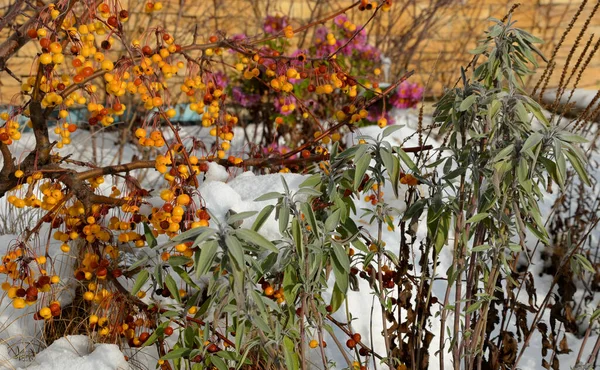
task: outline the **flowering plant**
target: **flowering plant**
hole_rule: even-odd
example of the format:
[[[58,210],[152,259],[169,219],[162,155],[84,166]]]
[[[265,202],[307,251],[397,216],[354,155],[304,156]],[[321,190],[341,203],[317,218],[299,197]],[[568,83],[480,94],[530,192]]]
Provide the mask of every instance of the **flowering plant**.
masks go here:
[[[238,114],[243,125],[273,122],[269,127],[265,127],[266,134],[263,138],[262,146],[285,144],[290,147],[296,147],[304,136],[297,133],[320,134],[322,122],[315,122],[314,117],[329,117],[338,119],[352,110],[352,102],[359,94],[369,98],[382,92],[378,82],[385,78],[380,70],[381,51],[370,43],[365,27],[352,23],[344,13],[334,18],[332,24],[316,27],[310,46],[306,48],[294,46],[285,38],[278,38],[265,44],[263,51],[277,57],[264,62],[258,78],[248,79],[244,74],[233,76],[228,87],[233,103],[238,107]],[[393,108],[402,109],[413,108],[422,97],[424,89],[416,84],[405,81],[393,91],[388,99],[372,106],[357,125],[363,126],[377,124],[382,127],[395,123],[389,113]],[[290,20],[285,16],[269,16],[264,19],[263,30],[267,35],[282,35],[290,26]],[[284,66],[292,66],[285,73],[292,84],[289,92],[283,86],[273,86],[272,75],[282,75]],[[342,71],[352,68],[353,77],[346,76]],[[237,35],[236,40],[245,39],[246,35]],[[285,64],[278,63],[276,58],[280,58]],[[346,111],[339,111],[339,107],[346,107]],[[288,94],[280,94],[281,89]]]

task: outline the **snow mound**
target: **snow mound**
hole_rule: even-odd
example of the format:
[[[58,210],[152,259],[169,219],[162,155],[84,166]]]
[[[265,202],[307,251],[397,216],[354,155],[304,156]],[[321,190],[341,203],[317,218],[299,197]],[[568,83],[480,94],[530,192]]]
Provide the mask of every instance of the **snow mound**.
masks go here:
[[[7,369],[53,370],[77,369],[78,370],[124,370],[131,369],[117,345],[109,344],[103,344],[93,345],[89,337],[81,335],[69,336],[57,340],[47,348],[36,355],[34,361],[28,363],[26,362],[7,361],[8,353],[5,346],[0,346],[0,367]]]

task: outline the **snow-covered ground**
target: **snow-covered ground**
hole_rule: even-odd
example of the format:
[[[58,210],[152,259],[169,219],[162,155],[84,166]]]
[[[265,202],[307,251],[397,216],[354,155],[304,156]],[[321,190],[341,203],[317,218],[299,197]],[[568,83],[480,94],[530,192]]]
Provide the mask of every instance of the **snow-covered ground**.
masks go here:
[[[130,369],[129,365],[116,345],[93,345],[86,336],[71,336],[58,340],[45,349],[40,339],[42,322],[30,319],[35,306],[22,310],[13,310],[9,298],[0,298],[0,368],[15,369],[23,368],[41,370],[90,369]],[[291,188],[296,190],[305,177],[297,174],[277,174],[257,176],[249,172],[233,174],[213,163],[199,191],[207,207],[217,218],[222,219],[229,210],[239,212],[260,210],[272,201],[254,202],[258,196],[267,192],[283,192],[282,176]],[[119,138],[110,132],[92,139],[87,131],[80,130],[74,134],[73,143],[65,152],[72,152],[77,160],[88,161],[96,158],[99,165],[110,165],[119,155],[126,163],[139,151],[131,144],[118,147]],[[385,352],[383,338],[380,334],[382,327],[381,316],[377,309],[371,310],[379,305],[369,293],[370,289],[365,281],[359,278],[360,292],[348,292],[349,310],[357,320],[352,325],[354,331],[362,333],[364,343],[371,343],[370,333],[373,333],[372,344],[378,353]],[[411,114],[398,115],[397,123],[407,125],[387,138],[394,145],[417,146],[415,131],[417,117]],[[61,252],[57,243],[52,241],[49,246],[49,255],[54,258],[56,273],[62,277],[67,291],[72,277],[71,257]],[[524,369],[541,369],[540,349],[541,345],[539,338],[534,338],[519,366]],[[546,275],[538,276],[543,266],[538,254],[532,266],[539,298],[549,289],[552,277]],[[444,274],[452,263],[451,249],[446,247],[440,255],[438,271]],[[267,238],[275,238],[279,235],[276,220],[272,217],[261,229]],[[193,136],[206,136],[206,129],[186,126],[182,128],[180,135],[188,140]],[[330,358],[337,362],[337,368],[345,367],[345,360],[336,346],[330,345],[326,349]],[[157,356],[150,354],[136,358],[142,368],[155,368]],[[17,145],[21,148],[18,156],[24,155],[33,145],[33,138],[26,133]],[[430,347],[430,369],[438,369],[437,353],[439,343],[435,338]],[[13,244],[16,237],[11,234],[0,236],[0,255],[4,255],[5,251]],[[400,245],[400,237],[397,232],[384,231],[384,240],[388,246]],[[350,136],[365,135],[375,136],[382,131],[376,125],[358,130]],[[576,354],[560,355],[561,368],[570,369],[575,362]],[[399,209],[404,209],[402,193],[398,200],[391,200],[392,189],[384,189],[387,198]],[[581,339],[568,334],[569,345],[576,352],[579,348]],[[439,281],[433,288],[435,296],[443,297],[446,285]],[[555,197],[549,194],[543,205],[543,214],[548,214]],[[587,342],[582,359],[586,359],[591,351],[595,341],[593,336]],[[432,326],[427,328],[437,336],[442,329],[438,320],[432,320]],[[238,134],[233,144],[234,150],[243,151],[242,135]],[[417,233],[419,237],[426,237],[426,222],[421,222]],[[151,169],[146,180],[149,183],[155,183],[156,176]],[[597,294],[594,301],[590,303],[590,311],[596,307],[600,298]],[[450,355],[445,355],[445,368],[451,368]],[[362,200],[358,200],[357,209],[369,206]],[[335,316],[342,321],[347,320],[339,311]],[[543,321],[548,322],[550,310],[546,310]],[[367,228],[372,227],[363,220],[357,221]],[[427,143],[440,146],[435,140],[431,139]],[[8,207],[0,206],[0,212],[7,212]],[[314,364],[320,364],[320,358],[314,357]],[[527,296],[523,291],[522,301],[527,302]],[[66,295],[64,303],[71,299]],[[26,217],[19,222],[27,223]],[[96,154],[91,153],[95,146]],[[326,339],[329,344],[334,342]]]

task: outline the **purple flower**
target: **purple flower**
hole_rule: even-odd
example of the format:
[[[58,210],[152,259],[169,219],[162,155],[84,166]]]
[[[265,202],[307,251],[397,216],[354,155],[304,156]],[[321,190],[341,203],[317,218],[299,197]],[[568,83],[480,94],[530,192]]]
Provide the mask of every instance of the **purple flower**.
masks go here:
[[[222,89],[226,88],[228,86],[229,82],[228,76],[224,74],[225,73],[218,71],[220,72],[217,72],[212,74],[213,82]]]
[[[232,99],[242,106],[245,107],[249,107],[254,106],[259,103],[261,99],[260,95],[249,93],[251,94],[246,93],[238,86],[232,88]]]
[[[372,122],[376,122],[382,117],[386,119],[388,125],[392,125],[396,123],[394,118],[390,115],[388,110],[384,110],[383,113],[381,107],[375,105],[370,107],[368,111],[367,120]]]
[[[277,34],[283,30],[288,24],[288,20],[286,16],[267,16],[264,21],[263,28],[264,32],[268,34]]]
[[[395,108],[402,109],[414,108],[417,104],[422,98],[424,89],[416,83],[411,83],[407,81],[403,81],[398,87],[393,95],[391,95],[389,101]]]
[[[348,17],[344,14],[341,14],[336,17],[335,17],[334,21],[335,23],[338,27],[342,27],[345,22],[349,21]]]
[[[239,34],[232,35],[230,39],[232,40],[230,41],[239,41],[244,40],[248,38],[248,36],[243,33],[239,33]]]
[[[264,148],[263,149],[263,153],[268,156],[272,155],[277,156],[283,155],[287,153],[292,149],[284,145],[280,145],[276,143],[271,143],[271,144]]]
[[[275,98],[274,101],[274,105],[276,109],[280,114],[285,116],[290,115],[294,111],[289,109],[289,105],[292,104],[296,105],[296,99],[291,96],[286,96],[288,97],[283,97]]]

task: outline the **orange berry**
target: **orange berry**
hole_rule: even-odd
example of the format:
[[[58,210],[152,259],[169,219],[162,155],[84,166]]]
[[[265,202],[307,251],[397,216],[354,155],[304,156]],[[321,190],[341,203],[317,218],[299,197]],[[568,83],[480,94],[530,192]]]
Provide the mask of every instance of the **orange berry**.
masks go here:
[[[264,290],[265,295],[270,296],[272,296],[274,293],[274,288],[271,286],[267,286]]]
[[[182,194],[178,196],[176,200],[177,204],[182,205],[187,205],[191,202],[191,198],[186,194]]]

